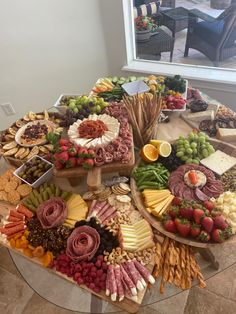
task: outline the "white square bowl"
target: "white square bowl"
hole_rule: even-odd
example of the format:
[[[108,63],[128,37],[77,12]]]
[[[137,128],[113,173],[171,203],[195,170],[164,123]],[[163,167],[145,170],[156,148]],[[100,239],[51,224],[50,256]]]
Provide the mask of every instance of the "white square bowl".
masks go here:
[[[36,188],[45,182],[50,180],[52,178],[54,165],[50,162],[43,158],[37,155],[36,155],[31,158],[25,163],[14,171],[14,175],[27,184],[33,188]],[[51,167],[47,172],[46,172],[39,178],[33,183],[31,184],[19,176],[20,172],[22,172],[27,167],[26,164],[26,163],[30,161],[35,158],[39,158],[42,160],[46,163],[52,166]]]
[[[60,113],[64,115],[65,114],[67,109],[68,109],[68,106],[64,106],[60,105],[60,103],[63,97],[74,97],[81,96],[81,94],[72,94],[74,95],[68,94],[61,94],[57,100],[56,101],[54,105],[53,105]]]

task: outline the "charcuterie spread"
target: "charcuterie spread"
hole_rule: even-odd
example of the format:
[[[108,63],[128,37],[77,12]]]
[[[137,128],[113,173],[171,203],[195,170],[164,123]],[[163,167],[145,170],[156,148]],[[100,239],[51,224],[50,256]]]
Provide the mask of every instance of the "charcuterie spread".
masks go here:
[[[122,88],[122,84],[137,81],[137,77],[121,78],[102,78],[95,84],[90,95],[62,95],[55,106],[61,113],[29,113],[17,121],[1,135],[2,155],[9,161],[20,161],[22,165],[18,169],[11,167],[0,176],[0,202],[12,205],[0,223],[0,243],[24,255],[28,258],[108,301],[112,302],[121,307],[126,303],[140,305],[148,287],[158,290],[154,282],[160,282],[159,293],[165,293],[165,284],[168,283],[183,290],[190,289],[196,279],[201,288],[207,287],[193,248],[207,248],[212,245],[218,245],[236,236],[236,191],[235,178],[236,156],[234,146],[209,138],[213,131],[204,129],[201,119],[203,110],[211,110],[198,92],[192,89],[186,101],[186,81],[178,75],[172,78],[153,76],[141,78],[149,88],[149,92],[130,96]],[[186,103],[196,119],[200,121],[200,130],[194,129],[187,135],[181,135],[175,140],[169,142],[158,137],[158,125],[163,117],[162,111],[185,110]],[[114,174],[107,178],[101,178],[98,185],[89,189],[83,186],[81,194],[73,192],[69,184],[62,188],[55,178],[60,171],[63,175],[72,168],[68,175],[75,179],[77,175],[96,174],[95,169],[103,169]],[[216,119],[225,114],[232,114],[221,107]],[[134,166],[134,144],[139,155]],[[114,168],[123,172],[119,175],[114,173]]]

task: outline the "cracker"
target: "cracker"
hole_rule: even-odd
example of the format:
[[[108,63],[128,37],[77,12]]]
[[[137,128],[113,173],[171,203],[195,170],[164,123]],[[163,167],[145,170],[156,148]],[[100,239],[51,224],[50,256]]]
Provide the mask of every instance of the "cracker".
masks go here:
[[[15,154],[16,154],[19,149],[19,147],[15,147],[11,149],[6,151],[6,153],[5,151],[3,155],[6,156],[11,156]]]
[[[129,185],[125,183],[119,183],[119,187],[124,190],[128,192],[130,192],[131,191]]]
[[[22,185],[18,186],[17,191],[20,195],[21,197],[25,197],[26,196],[32,191],[32,187],[26,184],[20,184]]]
[[[5,186],[4,190],[9,193],[10,192],[14,192],[12,191],[16,190],[17,186],[18,186],[17,182],[13,181],[9,181]]]
[[[8,183],[8,179],[6,177],[2,176],[1,178],[0,176],[0,191],[3,191],[4,190],[7,183]]]
[[[10,179],[10,182],[16,182],[18,187],[20,184],[21,186],[22,181],[17,177],[16,176],[12,176]]]
[[[91,191],[87,191],[89,192],[85,192],[82,197],[84,200],[94,200],[95,198],[95,196],[93,192]]]
[[[8,201],[13,204],[16,205],[20,200],[20,194],[16,191],[10,191],[7,196]]]
[[[95,192],[94,190],[94,194],[97,195],[103,192],[106,188],[104,185],[101,185]]]
[[[3,175],[3,177],[8,178],[6,179],[10,179],[13,175],[14,170],[15,172],[15,168],[11,168],[7,170]]]
[[[112,206],[114,206],[116,202],[116,196],[118,195],[112,194],[108,197],[108,203]]]
[[[4,201],[8,201],[8,196],[6,192],[4,191],[0,191],[0,200]]]
[[[126,203],[127,203],[131,202],[131,198],[129,196],[125,195],[120,195],[122,196],[118,195],[117,194],[116,198],[119,202]]]

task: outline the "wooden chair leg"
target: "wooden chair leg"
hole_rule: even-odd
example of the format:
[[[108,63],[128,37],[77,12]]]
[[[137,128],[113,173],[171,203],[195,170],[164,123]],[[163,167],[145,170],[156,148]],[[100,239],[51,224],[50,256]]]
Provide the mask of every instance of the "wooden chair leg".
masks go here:
[[[217,261],[216,260],[214,255],[209,248],[199,248],[197,249],[198,251],[205,260],[210,262],[210,267],[211,267],[216,270],[220,269],[219,268],[219,262]]]

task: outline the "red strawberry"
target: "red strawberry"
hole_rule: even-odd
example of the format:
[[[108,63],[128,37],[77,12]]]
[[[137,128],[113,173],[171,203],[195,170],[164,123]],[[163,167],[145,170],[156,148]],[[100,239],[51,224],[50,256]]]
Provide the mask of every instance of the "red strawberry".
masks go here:
[[[167,219],[164,220],[163,225],[165,229],[166,230],[173,233],[176,233],[177,231],[175,223],[173,220],[167,218]]]
[[[214,229],[211,236],[212,236],[213,241],[218,243],[222,243],[225,239],[224,232],[222,230],[218,229]]]
[[[84,169],[89,170],[94,166],[94,160],[92,159],[84,159],[84,161],[82,165]]]
[[[66,163],[66,162],[69,158],[68,152],[64,152],[66,151],[59,153],[57,155],[57,160],[58,160],[62,163]],[[55,158],[55,155],[54,156]]]
[[[205,218],[204,216],[201,220],[201,224],[204,229],[205,230],[209,233],[211,233],[212,230],[214,225],[213,219],[210,217],[205,216]]]
[[[227,228],[228,226],[228,225],[223,216],[221,215],[217,216],[214,218],[214,226],[218,228],[223,230]]]
[[[82,165],[84,162],[84,158],[79,158],[81,157],[77,158],[77,165]]]
[[[60,170],[64,168],[64,165],[58,160],[56,160],[54,164],[55,168],[58,170]]]
[[[191,236],[195,238],[200,234],[201,230],[201,226],[199,224],[193,223],[191,226],[191,230],[190,232]]]
[[[173,201],[172,202],[173,205],[178,206],[181,204],[181,199],[178,197],[174,197]]]
[[[202,242],[208,242],[210,240],[210,236],[209,233],[208,233],[204,230],[202,230],[197,238],[199,240]]]
[[[68,146],[60,146],[58,151],[60,152],[67,151],[68,151]]]
[[[205,215],[205,214],[204,210],[203,210],[199,208],[195,208],[193,211],[193,215],[194,219],[197,224],[200,224],[202,217],[206,216]]]
[[[59,143],[60,146],[68,146],[70,143],[71,142],[67,139],[63,139],[61,138],[58,143]]]
[[[203,205],[205,205],[203,206],[211,212],[214,208],[215,207],[214,203],[208,200],[206,201],[204,201]]]
[[[224,230],[224,235],[227,240],[230,236],[232,236],[233,233],[232,228],[233,227],[229,226],[225,229]]]
[[[91,149],[88,149],[87,155],[89,155],[86,157],[93,158],[95,157],[95,151]]]
[[[82,158],[87,157],[88,153],[88,150],[86,148],[82,147],[81,146],[78,150],[78,156]]]
[[[73,168],[77,166],[77,159],[74,157],[70,157],[66,163],[66,168]]]
[[[77,149],[74,147],[70,147],[68,150],[69,156],[72,157],[76,156],[77,154]]]
[[[186,237],[190,232],[191,226],[190,222],[186,219],[181,219],[179,220],[178,218],[176,219],[175,220],[176,226],[178,231],[181,236]],[[177,223],[176,222],[177,219]]]
[[[184,207],[180,207],[179,211],[181,216],[184,218],[189,219],[187,220],[191,220],[193,216],[193,209],[191,207],[183,206]]]
[[[172,219],[176,218],[179,212],[179,208],[176,206],[172,206],[168,212],[168,214],[172,217],[170,218],[174,218]]]

